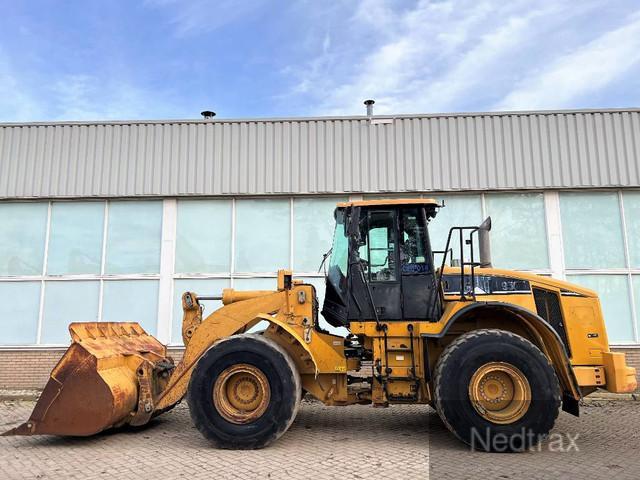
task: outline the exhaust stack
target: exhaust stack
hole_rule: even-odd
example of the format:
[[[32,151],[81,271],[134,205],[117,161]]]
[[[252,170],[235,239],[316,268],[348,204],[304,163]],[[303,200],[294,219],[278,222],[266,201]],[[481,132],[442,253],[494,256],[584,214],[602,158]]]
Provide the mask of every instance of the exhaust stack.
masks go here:
[[[482,267],[492,267],[491,257],[490,240],[491,221],[491,217],[489,215],[482,223],[478,228],[478,232],[480,256],[480,262]]]

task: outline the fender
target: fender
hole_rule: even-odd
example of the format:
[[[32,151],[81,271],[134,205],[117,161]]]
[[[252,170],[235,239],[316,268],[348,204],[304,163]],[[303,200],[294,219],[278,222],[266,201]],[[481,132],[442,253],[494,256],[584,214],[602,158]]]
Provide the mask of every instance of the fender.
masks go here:
[[[563,408],[565,408],[564,401],[568,393],[577,409],[577,402],[582,396],[565,347],[560,337],[550,324],[536,313],[517,305],[494,301],[475,302],[459,310],[453,314],[442,331],[436,334],[422,334],[428,338],[442,338],[455,322],[475,311],[487,309],[506,311],[520,320],[527,329],[536,337],[538,344],[546,355],[551,359],[564,391]]]
[[[281,321],[277,317],[261,314],[257,316],[260,320],[270,322],[268,323],[276,325],[281,328],[294,338],[299,346],[303,348],[312,360],[315,370],[316,377],[318,373],[318,363],[311,348],[309,346],[300,335],[299,329],[294,328],[286,323]]]
[[[312,326],[304,327],[297,325],[291,325],[278,316],[272,316],[260,314],[257,318],[271,323],[286,331],[309,356],[315,368],[315,374],[316,378],[320,374],[327,374],[346,373],[347,369],[344,353],[344,339],[341,337],[316,331]]]

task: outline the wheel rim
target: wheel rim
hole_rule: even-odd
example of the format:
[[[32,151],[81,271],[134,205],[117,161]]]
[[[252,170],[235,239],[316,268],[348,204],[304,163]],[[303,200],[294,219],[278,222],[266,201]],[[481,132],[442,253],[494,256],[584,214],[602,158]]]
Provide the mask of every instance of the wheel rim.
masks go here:
[[[525,375],[518,369],[512,365],[502,362],[490,362],[479,368],[472,377],[469,386],[469,397],[474,408],[485,419],[498,424],[510,424],[522,418],[527,411],[531,402],[531,391],[529,383]]]
[[[263,372],[255,366],[247,364],[238,364],[227,368],[218,376],[213,389],[213,402],[216,409],[225,420],[235,424],[244,424],[253,422],[262,416],[268,407],[271,393],[268,380]]]

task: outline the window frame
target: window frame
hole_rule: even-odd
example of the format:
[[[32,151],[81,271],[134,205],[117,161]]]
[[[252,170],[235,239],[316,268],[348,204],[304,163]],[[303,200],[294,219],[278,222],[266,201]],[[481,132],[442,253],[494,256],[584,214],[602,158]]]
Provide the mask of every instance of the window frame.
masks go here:
[[[558,197],[558,216],[557,221],[562,232],[562,220],[559,208],[559,197],[562,193],[569,192],[592,193],[615,192],[617,197],[622,233],[624,263],[624,267],[604,268],[573,268],[567,267],[564,263],[564,257],[562,260],[562,275],[560,279],[571,282],[572,276],[583,275],[612,275],[625,276],[627,283],[628,298],[631,317],[633,337],[631,341],[627,342],[619,342],[611,343],[611,346],[622,347],[640,347],[640,318],[635,296],[633,281],[634,275],[640,279],[640,267],[632,267],[631,262],[628,235],[628,231],[624,206],[624,191],[638,191],[638,189],[573,189],[560,192],[555,192]],[[564,256],[564,239],[561,234],[562,252]]]
[[[231,232],[230,267],[228,272],[214,272],[180,273],[175,271],[175,259],[171,261],[171,272],[168,279],[167,291],[170,291],[170,306],[167,310],[170,314],[166,321],[168,325],[168,336],[164,339],[169,347],[181,347],[182,343],[176,341],[171,335],[171,331],[174,319],[173,315],[174,307],[173,300],[176,296],[174,290],[176,280],[208,280],[221,279],[228,280],[230,288],[236,288],[236,280],[267,279],[272,280],[275,289],[277,278],[277,272],[252,272],[240,271],[236,270],[237,206],[237,201],[248,200],[281,199],[288,199],[289,205],[289,248],[288,265],[283,265],[279,268],[293,269],[295,250],[295,199],[333,199],[336,205],[341,202],[362,199],[361,195],[346,195],[342,193],[328,194],[291,195],[284,196],[276,195],[263,195],[259,196],[253,195],[229,197],[189,197],[190,200],[231,200]],[[316,281],[325,277],[323,270],[311,272],[294,272],[295,279]],[[170,208],[177,209],[177,200],[173,200]],[[172,251],[175,256],[175,243]],[[173,225],[174,233],[176,225]]]
[[[207,197],[203,198],[199,197],[182,197],[175,200],[175,216],[174,220],[175,224],[168,227],[175,232],[172,260],[172,274],[177,278],[201,278],[202,275],[206,275],[210,278],[219,278],[218,275],[228,276],[233,270],[235,255],[234,238],[235,240],[235,217],[236,213],[235,204],[235,198],[215,197]],[[230,222],[229,241],[229,249],[227,263],[229,267],[227,271],[224,270],[211,272],[185,272],[178,270],[177,260],[178,252],[178,243],[177,230],[179,226],[180,218],[179,213],[180,209],[179,205],[182,201],[184,206],[187,202],[208,201],[221,201],[229,203],[229,218]]]
[[[544,198],[544,214],[546,227],[549,269],[521,270],[571,281],[571,274],[590,275],[627,275],[629,299],[634,331],[633,341],[626,343],[612,343],[613,347],[640,348],[640,319],[636,317],[640,312],[640,305],[636,305],[636,296],[632,281],[636,275],[640,281],[640,267],[634,268],[630,266],[628,233],[624,208],[624,193],[630,191],[640,191],[638,188],[613,188],[609,189],[546,190],[540,189],[527,190],[441,192],[449,197],[475,195],[480,198],[482,217],[487,217],[486,195],[497,193],[542,193]],[[20,199],[2,200],[7,203],[47,202],[47,216],[44,252],[41,272],[36,275],[0,276],[0,282],[20,282],[35,281],[40,282],[40,300],[37,333],[37,343],[28,345],[0,346],[0,350],[25,349],[49,349],[66,348],[66,345],[53,345],[41,343],[44,300],[47,282],[59,282],[79,280],[95,280],[100,282],[99,319],[102,320],[104,296],[104,281],[125,280],[157,280],[159,284],[157,335],[160,341],[174,347],[180,347],[181,343],[170,343],[174,305],[174,281],[181,279],[227,279],[231,288],[235,288],[234,281],[240,279],[272,279],[275,288],[276,272],[238,272],[235,267],[236,229],[236,200],[286,198],[289,202],[290,240],[289,263],[281,268],[292,268],[295,248],[294,202],[299,198],[335,199],[336,203],[348,197],[349,202],[367,198],[397,198],[407,196],[426,198],[438,197],[438,192],[426,193],[394,194],[358,194],[346,195],[342,193],[329,194],[240,196],[236,197],[223,196],[189,197],[189,199],[214,200],[231,200],[231,244],[229,253],[230,267],[228,272],[211,272],[179,273],[175,272],[177,198],[162,198],[163,208],[160,272],[151,274],[106,274],[104,262],[109,203],[130,200],[159,200],[158,198],[112,199],[97,198],[81,200],[103,202],[105,210],[103,232],[101,269],[99,274],[63,275],[50,275],[46,274],[51,225],[51,211],[53,202],[74,201],[70,199]],[[559,196],[566,191],[577,191],[586,193],[617,192],[622,220],[626,267],[602,269],[569,269],[564,266],[564,250],[560,215]],[[324,272],[296,272],[296,278],[317,282],[324,278]]]
[[[94,198],[88,199],[82,198],[82,202],[92,202],[104,204],[100,260],[100,273],[78,274],[51,274],[47,272],[51,234],[52,209],[54,203],[70,203],[76,201],[72,199],[47,199],[47,212],[44,251],[40,274],[32,275],[0,276],[0,282],[40,282],[40,292],[38,316],[36,334],[36,343],[32,344],[0,346],[0,350],[43,349],[50,349],[67,348],[67,344],[44,343],[42,337],[45,309],[45,302],[47,285],[57,282],[90,281],[99,282],[98,305],[98,321],[102,321],[104,309],[104,281],[151,280],[161,281],[161,272],[155,273],[109,274],[105,270],[107,233],[109,216],[109,204],[116,202],[121,202],[129,200],[140,201],[158,201],[158,199],[104,199]],[[24,200],[10,200],[6,202],[24,203],[28,202],[35,203],[42,203],[46,201],[35,199]],[[155,328],[160,329],[160,320]],[[164,221],[162,228],[164,237]],[[162,242],[162,237],[157,241]]]
[[[44,250],[48,249],[49,230],[51,210],[51,206],[50,202],[46,202],[46,210],[44,213],[44,235],[42,241],[41,248],[43,249],[42,256],[38,259],[42,262],[40,266],[40,273],[43,273],[46,268],[46,262],[44,258]],[[1,203],[14,205],[33,204],[44,204],[45,202],[32,201],[28,200],[16,200],[14,201],[5,201]],[[0,277],[8,278],[11,277],[35,277],[39,274],[19,274],[15,275],[9,274],[4,275],[0,274]]]

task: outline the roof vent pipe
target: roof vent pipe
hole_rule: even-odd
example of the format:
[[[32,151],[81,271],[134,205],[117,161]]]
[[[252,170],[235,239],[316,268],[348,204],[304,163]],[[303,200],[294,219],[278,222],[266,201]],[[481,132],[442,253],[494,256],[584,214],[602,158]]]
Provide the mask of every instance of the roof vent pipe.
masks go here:
[[[202,110],[201,114],[204,119],[212,119],[216,114],[215,112],[207,110],[203,111]]]
[[[366,113],[368,117],[374,116],[373,115],[373,106],[375,103],[375,101],[371,99],[368,99],[364,101],[364,105],[366,106]]]

